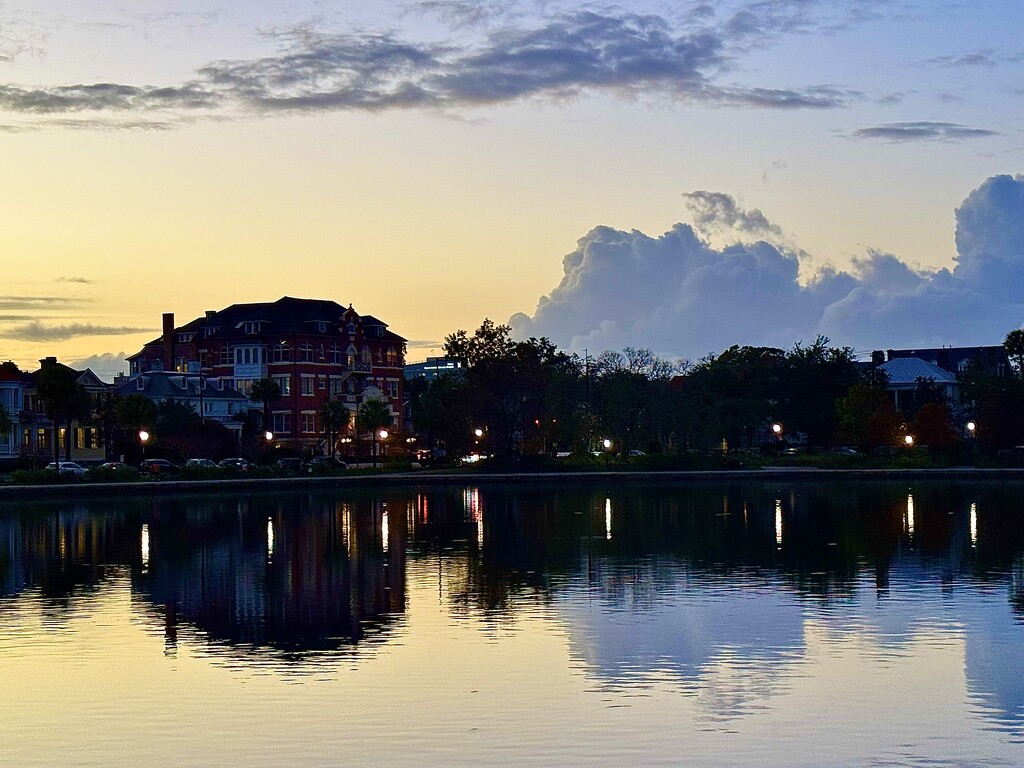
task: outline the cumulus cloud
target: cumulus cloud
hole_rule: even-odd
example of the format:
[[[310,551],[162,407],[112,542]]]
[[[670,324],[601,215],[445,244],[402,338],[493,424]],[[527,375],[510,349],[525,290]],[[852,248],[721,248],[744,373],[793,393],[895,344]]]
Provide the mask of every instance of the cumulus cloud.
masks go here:
[[[723,193],[701,191],[683,194],[697,229],[705,231],[713,231],[723,229],[735,230],[746,233],[764,233],[781,236],[781,228],[771,223],[759,209],[743,210],[731,196]]]
[[[996,131],[966,126],[954,123],[934,121],[915,121],[883,124],[856,130],[852,136],[862,139],[879,139],[892,142],[935,141],[953,141],[989,137],[999,135]]]
[[[759,240],[715,249],[688,224],[679,224],[658,237],[606,227],[595,227],[564,259],[561,284],[540,299],[532,316],[518,313],[509,320],[517,337],[546,336],[565,348],[599,350],[629,345],[650,347],[663,354],[698,358],[736,344],[787,346],[822,334],[860,349],[912,346],[1000,343],[1007,331],[1024,324],[1024,177],[998,176],[987,180],[957,208],[957,257],[951,268],[928,272],[913,268],[894,255],[873,250],[853,261],[847,270],[824,269],[808,282],[799,281],[800,254],[784,246]],[[722,200],[716,195],[697,192],[701,211],[724,211],[712,217],[716,223],[735,219],[739,235],[752,212],[742,212],[729,197],[710,207],[705,202]]]
[[[0,326],[0,338],[4,338],[30,342],[63,341],[74,337],[116,335],[149,332],[154,329],[133,327],[100,325],[89,323],[73,323],[52,325],[33,320],[8,326]]]
[[[102,379],[107,380],[112,380],[114,376],[128,370],[125,351],[114,353],[102,353],[72,360],[67,363],[77,370],[90,369]]]
[[[746,49],[766,44],[778,34],[799,27],[808,13],[801,3],[757,2],[748,5],[749,17],[734,16],[721,22],[675,24],[662,15],[576,9],[530,23],[510,20],[464,40],[435,43],[406,40],[393,33],[323,32],[306,25],[271,33],[282,48],[273,55],[252,59],[214,61],[198,69],[185,83],[148,85],[103,82],[28,87],[12,84],[0,84],[0,111],[37,117],[37,124],[59,124],[50,120],[84,113],[117,115],[262,114],[292,111],[430,109],[455,110],[533,99],[555,100],[599,91],[630,98],[649,97],[733,107],[781,109],[830,109],[844,106],[861,94],[829,84],[766,88],[721,81]],[[457,28],[500,13],[501,3],[440,2],[427,4]],[[167,120],[136,120],[100,120],[93,127],[141,129],[167,127]],[[66,127],[90,127],[88,121]]]

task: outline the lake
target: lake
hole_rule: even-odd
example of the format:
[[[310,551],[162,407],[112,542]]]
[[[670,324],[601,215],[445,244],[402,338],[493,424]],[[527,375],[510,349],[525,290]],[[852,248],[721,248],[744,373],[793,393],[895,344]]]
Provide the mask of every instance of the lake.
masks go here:
[[[783,480],[721,484],[624,483],[596,479],[588,483],[465,486],[2,503],[0,521],[0,766],[313,766],[330,765],[1002,766],[1024,765],[1024,484],[964,481],[821,483]]]

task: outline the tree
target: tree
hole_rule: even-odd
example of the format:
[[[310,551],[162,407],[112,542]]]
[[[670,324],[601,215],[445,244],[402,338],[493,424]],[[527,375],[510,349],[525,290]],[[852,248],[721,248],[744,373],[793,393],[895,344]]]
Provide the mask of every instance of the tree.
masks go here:
[[[869,449],[871,445],[868,426],[874,413],[884,408],[889,402],[884,390],[866,383],[859,383],[851,387],[845,397],[839,399],[836,404],[837,427],[836,438],[839,443],[854,445],[862,451]]]
[[[78,382],[78,375],[74,370],[57,363],[48,363],[43,366],[38,375],[37,384],[37,394],[42,404],[45,415],[51,420],[53,427],[54,460],[59,470],[60,456],[60,430],[62,425],[66,426],[69,432],[73,421],[88,414],[90,410],[90,403],[88,394]],[[70,460],[70,442],[67,442],[67,460]]]
[[[822,446],[833,436],[836,426],[836,402],[857,382],[858,376],[853,350],[848,347],[837,348],[828,346],[829,338],[819,335],[809,346],[798,342],[786,357],[786,369],[780,394],[782,402],[780,414],[789,432],[799,431],[805,433],[810,446]]]
[[[8,437],[14,429],[13,421],[4,406],[0,404],[0,437]]]
[[[255,403],[261,403],[263,407],[263,428],[266,430],[271,428],[270,409],[270,404],[275,401],[279,400],[282,396],[282,391],[280,386],[277,382],[270,378],[262,378],[253,382],[250,394],[250,400]]]
[[[331,458],[335,458],[337,437],[348,424],[349,420],[349,412],[344,403],[338,400],[328,400],[323,406],[320,413],[321,422]]]
[[[503,358],[510,354],[514,346],[510,336],[511,328],[507,325],[496,325],[489,318],[485,318],[480,327],[470,336],[462,329],[445,337],[444,348],[446,356],[453,358],[464,360],[467,366],[471,368],[486,360],[494,360]]]
[[[891,402],[886,399],[882,406],[871,414],[866,425],[866,436],[869,445],[873,447],[879,446],[892,447],[899,445],[901,441],[900,433],[902,424],[902,419]]]
[[[910,427],[911,433],[919,444],[926,445],[934,451],[952,447],[957,441],[957,436],[954,430],[949,409],[945,404],[937,403],[927,403],[919,409]]]
[[[1015,359],[1018,376],[1024,379],[1024,330],[1020,329],[1009,331],[1004,341],[1004,346],[1008,355]]]
[[[379,429],[390,426],[393,422],[393,417],[385,403],[381,399],[373,398],[364,401],[357,412],[356,421],[356,427],[359,432],[371,432],[373,464],[376,467],[377,443],[377,434]]]

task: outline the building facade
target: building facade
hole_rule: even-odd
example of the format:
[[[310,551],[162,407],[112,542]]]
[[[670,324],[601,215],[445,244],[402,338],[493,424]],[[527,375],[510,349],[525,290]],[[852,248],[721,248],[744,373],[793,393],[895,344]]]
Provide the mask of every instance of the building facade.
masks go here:
[[[236,304],[176,327],[173,313],[164,313],[162,335],[128,358],[132,379],[153,371],[169,371],[214,379],[248,397],[256,380],[268,378],[277,383],[283,396],[269,404],[270,423],[265,426],[273,432],[277,442],[294,448],[313,449],[322,442],[321,408],[330,400],[342,401],[353,419],[361,403],[368,398],[382,399],[394,417],[394,429],[401,432],[405,339],[389,330],[385,322],[332,301],[284,297],[275,302]],[[262,413],[264,405],[252,402],[251,408]]]

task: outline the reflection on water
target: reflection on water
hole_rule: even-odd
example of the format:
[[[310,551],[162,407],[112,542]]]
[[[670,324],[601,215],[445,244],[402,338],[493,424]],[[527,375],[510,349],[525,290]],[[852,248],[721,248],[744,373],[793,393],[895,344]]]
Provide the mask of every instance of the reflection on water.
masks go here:
[[[277,764],[321,763],[333,738],[332,717],[348,717],[359,746],[351,761],[414,762],[417,754],[464,763],[519,763],[759,764],[854,764],[1019,763],[1024,724],[1024,523],[1014,505],[1021,488],[994,484],[748,484],[716,486],[503,487],[148,499],[9,506],[0,513],[0,663],[12,700],[36,704],[15,710],[0,703],[0,721],[13,723],[16,738],[0,749],[0,763],[47,764],[46,737],[32,723],[79,721],[68,737],[99,766],[116,755],[114,736],[126,717],[144,730],[178,719],[183,674],[210,719],[250,714],[235,738],[208,744],[224,763],[252,763],[256,741],[240,737],[247,727],[293,716],[301,725],[260,745]],[[132,668],[133,694],[147,703],[127,715],[93,689],[82,701],[44,689],[39,681],[54,672],[83,681],[105,664]],[[299,686],[300,695],[264,687],[264,700],[243,693],[258,680]],[[152,747],[174,753],[189,732],[183,728]],[[460,727],[437,733],[437,706]]]

